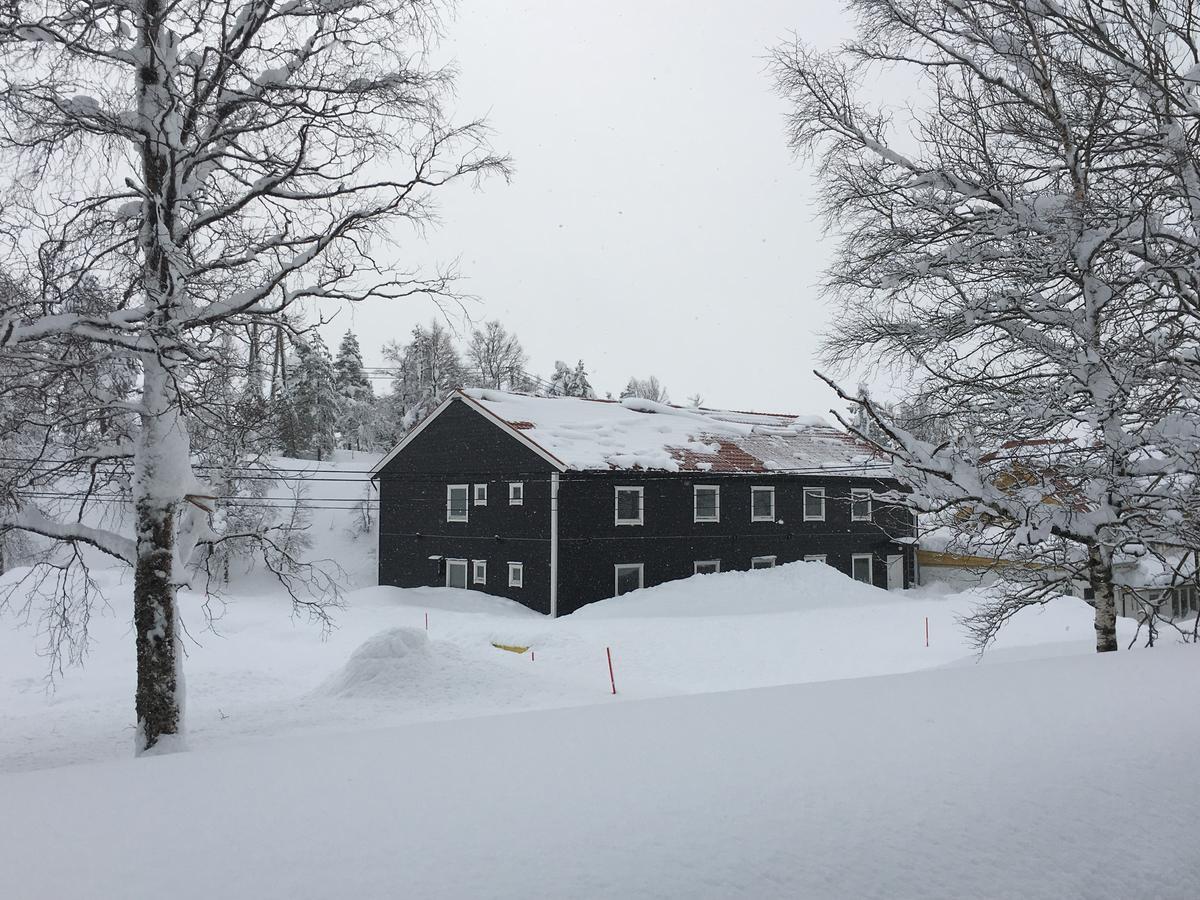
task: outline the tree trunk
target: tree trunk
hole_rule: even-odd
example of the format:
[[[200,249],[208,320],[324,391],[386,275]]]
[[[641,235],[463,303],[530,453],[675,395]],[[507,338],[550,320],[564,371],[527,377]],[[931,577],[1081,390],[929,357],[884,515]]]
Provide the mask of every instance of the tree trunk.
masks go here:
[[[176,519],[185,492],[191,489],[190,443],[182,416],[178,382],[170,369],[179,362],[174,354],[176,309],[182,292],[176,269],[175,225],[178,194],[172,136],[178,133],[178,110],[167,88],[175,39],[166,26],[162,0],[145,0],[140,10],[139,40],[146,62],[138,68],[138,118],[144,133],[140,157],[145,194],[139,242],[143,257],[143,288],[153,313],[147,335],[149,347],[142,354],[142,408],[134,464],[133,497],[137,530],[134,597],[137,661],[136,706],[140,752],[156,747],[162,737],[177,734],[181,728],[183,687],[176,592]]]
[[[1095,611],[1094,625],[1096,636],[1096,652],[1109,652],[1118,650],[1116,627],[1115,590],[1111,558],[1111,553],[1094,544],[1089,547],[1089,578],[1094,597]]]
[[[139,501],[136,510],[138,532],[137,557],[134,580],[134,621],[136,633],[137,667],[136,705],[139,751],[149,750],[157,744],[162,736],[178,734],[182,714],[177,667],[178,636],[175,588],[172,577],[175,523],[174,513],[152,502]]]

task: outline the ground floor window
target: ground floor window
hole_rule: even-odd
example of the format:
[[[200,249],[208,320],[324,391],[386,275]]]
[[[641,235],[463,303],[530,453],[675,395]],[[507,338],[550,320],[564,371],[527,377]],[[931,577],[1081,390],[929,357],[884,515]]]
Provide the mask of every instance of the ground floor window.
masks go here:
[[[824,553],[819,555],[807,555],[803,558],[805,562],[814,562],[823,564],[827,562],[827,557]]]
[[[644,568],[642,563],[636,564],[618,564],[614,567],[615,571],[615,597],[644,587]]]
[[[467,589],[467,560],[463,559],[446,559],[446,587]]]
[[[853,579],[862,582],[869,584],[873,584],[872,560],[872,554],[856,554],[852,556],[852,569],[851,574]]]
[[[760,556],[751,558],[751,569],[762,569],[774,567],[776,564],[776,556],[773,555],[769,556]]]
[[[703,561],[694,561],[694,574],[711,574],[720,572],[720,560],[707,560]]]
[[[487,576],[487,565],[486,560],[473,560],[473,582],[477,584],[486,584]]]
[[[509,587],[523,587],[523,563],[510,561],[508,564],[508,581]]]

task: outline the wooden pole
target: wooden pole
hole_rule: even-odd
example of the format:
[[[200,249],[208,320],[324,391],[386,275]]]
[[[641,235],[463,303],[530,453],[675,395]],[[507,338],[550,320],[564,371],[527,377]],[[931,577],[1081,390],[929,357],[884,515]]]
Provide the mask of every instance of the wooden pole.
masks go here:
[[[610,682],[613,695],[617,694],[615,686],[615,679],[613,673],[613,667],[611,653],[611,649],[606,646],[606,651],[608,662],[608,666],[610,674]]]
[[[925,618],[925,645],[928,649],[929,645],[929,620],[927,615]]]

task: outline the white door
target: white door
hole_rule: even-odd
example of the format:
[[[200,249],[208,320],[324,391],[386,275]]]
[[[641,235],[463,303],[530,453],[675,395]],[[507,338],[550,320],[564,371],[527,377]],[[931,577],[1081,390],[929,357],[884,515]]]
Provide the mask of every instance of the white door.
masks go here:
[[[889,555],[887,558],[887,590],[900,590],[904,588],[904,576],[903,555]]]
[[[467,589],[467,561],[450,559],[446,561],[446,587]]]

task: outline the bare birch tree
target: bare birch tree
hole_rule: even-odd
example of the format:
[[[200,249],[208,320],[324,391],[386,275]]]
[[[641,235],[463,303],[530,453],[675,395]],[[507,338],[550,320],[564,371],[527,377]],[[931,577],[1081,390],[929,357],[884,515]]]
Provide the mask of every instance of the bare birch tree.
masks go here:
[[[130,434],[66,450],[47,442],[43,454],[67,481],[104,468],[124,474],[133,514],[126,528],[97,526],[87,497],[50,505],[22,495],[0,509],[0,528],[19,529],[62,544],[78,570],[81,548],[89,546],[134,568],[138,746],[148,750],[181,728],[182,690],[176,593],[195,545],[209,538],[202,497],[213,493],[192,468],[190,373],[211,360],[221,332],[279,323],[289,308],[310,301],[437,296],[450,288],[450,275],[421,278],[386,264],[372,251],[399,226],[428,222],[433,192],[452,181],[505,171],[505,161],[488,151],[480,122],[452,126],[443,107],[453,74],[427,63],[440,5],[424,0],[100,0],[89,3],[44,0],[7,5],[0,17],[0,171],[0,246],[11,271],[32,289],[30,299],[0,308],[0,353],[48,372],[67,347],[83,346],[86,359],[112,356],[131,361],[139,372],[136,390],[125,399],[92,392],[95,407],[130,415]],[[110,310],[73,309],[66,298],[86,277],[102,282],[120,301]]]
[[[1113,559],[1153,546],[1194,547],[1198,440],[1196,290],[1200,251],[1196,94],[1200,86],[1194,10],[1189,2],[1130,4],[1116,0],[853,0],[858,36],[834,54],[820,54],[798,44],[777,48],[773,64],[779,90],[793,103],[788,129],[793,147],[817,159],[826,216],[841,238],[827,287],[839,310],[824,350],[827,363],[845,369],[885,366],[909,378],[937,421],[957,438],[936,444],[920,440],[865,396],[847,397],[865,406],[877,438],[925,511],[953,510],[983,523],[979,539],[1026,560],[1025,574],[971,623],[982,645],[1022,606],[1043,601],[1070,576],[1083,575],[1094,593],[1097,650],[1116,650]],[[902,119],[860,100],[858,86],[888,66],[915,72],[928,96]],[[1037,462],[994,454],[1005,445],[1039,448]]]

